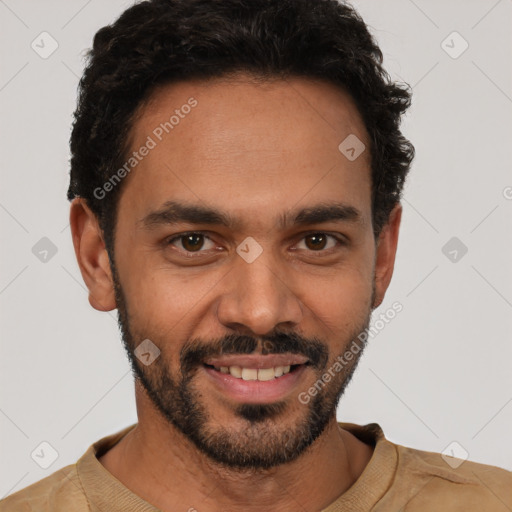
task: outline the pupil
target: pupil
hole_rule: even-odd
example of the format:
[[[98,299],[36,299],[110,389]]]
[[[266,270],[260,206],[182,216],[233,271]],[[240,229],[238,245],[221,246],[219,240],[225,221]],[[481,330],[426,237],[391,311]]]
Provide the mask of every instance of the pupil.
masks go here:
[[[324,247],[326,239],[324,235],[322,234],[312,234],[314,235],[309,235],[308,238],[309,241],[313,241],[312,245],[313,246],[308,248],[316,249],[320,249]]]
[[[202,235],[198,234],[193,234],[189,235],[185,235],[183,245],[186,250],[191,252],[197,249],[200,249],[202,245]]]

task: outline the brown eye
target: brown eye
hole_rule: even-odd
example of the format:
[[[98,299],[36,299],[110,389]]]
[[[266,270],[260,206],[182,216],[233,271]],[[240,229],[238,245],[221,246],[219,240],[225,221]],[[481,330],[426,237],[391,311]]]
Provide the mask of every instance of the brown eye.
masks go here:
[[[326,253],[326,254],[332,252],[329,250],[344,246],[345,244],[342,238],[337,236],[321,232],[316,233],[311,233],[304,236],[297,247],[302,250],[305,250],[311,252],[316,252],[321,254]]]
[[[167,242],[170,245],[172,245],[183,252],[194,253],[199,253],[204,252],[208,249],[212,249],[214,246],[213,240],[212,242],[209,237],[204,234],[197,232],[199,233],[185,233],[174,237]],[[205,247],[205,242],[209,243],[209,246]]]
[[[325,248],[327,241],[327,236],[322,233],[315,233],[305,237],[307,248],[313,250],[321,250]]]
[[[185,249],[190,252],[193,252],[197,250],[201,249],[204,243],[204,236],[200,234],[191,234],[187,235],[181,236],[182,240],[182,244]]]

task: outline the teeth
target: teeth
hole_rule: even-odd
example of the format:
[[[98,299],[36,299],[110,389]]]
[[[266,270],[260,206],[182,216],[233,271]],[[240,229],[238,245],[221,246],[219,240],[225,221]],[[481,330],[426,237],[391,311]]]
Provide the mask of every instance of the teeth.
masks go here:
[[[290,372],[290,365],[285,366],[281,366],[270,368],[259,369],[247,368],[242,368],[238,366],[232,366],[228,367],[224,366],[218,367],[214,368],[224,374],[229,374],[234,377],[242,379],[246,381],[252,380],[267,381],[280,377]]]
[[[233,377],[242,378],[242,368],[241,368],[237,366],[230,366],[229,369],[230,373]]]
[[[243,368],[242,371],[242,379],[247,381],[250,380],[258,380],[258,371],[257,369],[253,369]]]
[[[266,369],[259,369],[257,373],[257,379],[260,381],[267,381],[273,379],[275,376],[275,372],[274,368],[270,368]]]

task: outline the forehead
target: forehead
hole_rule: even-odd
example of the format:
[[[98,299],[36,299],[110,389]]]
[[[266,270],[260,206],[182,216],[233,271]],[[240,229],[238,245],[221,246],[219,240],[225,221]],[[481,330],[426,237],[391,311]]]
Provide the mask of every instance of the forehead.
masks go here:
[[[371,193],[369,143],[363,121],[353,101],[344,90],[326,82],[297,78],[260,83],[254,81],[247,75],[240,74],[233,77],[206,81],[186,81],[158,87],[142,107],[133,125],[130,154],[146,146],[145,156],[139,156],[124,185],[119,212],[126,206],[139,217],[172,200],[208,204],[235,213],[256,214],[253,221],[262,220],[270,208],[287,210],[300,203],[304,205],[328,201],[349,201],[361,211],[369,210]],[[357,159],[351,161],[339,148],[347,140],[361,144],[355,149],[366,148]]]

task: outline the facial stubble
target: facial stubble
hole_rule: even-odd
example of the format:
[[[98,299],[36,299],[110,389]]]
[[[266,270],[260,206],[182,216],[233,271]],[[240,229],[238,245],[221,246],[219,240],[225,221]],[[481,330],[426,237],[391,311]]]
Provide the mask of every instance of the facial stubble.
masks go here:
[[[243,419],[244,429],[234,429],[227,425],[215,425],[215,411],[208,409],[196,384],[195,376],[206,356],[231,353],[248,354],[260,350],[262,341],[255,338],[233,334],[212,342],[191,340],[184,344],[180,353],[180,369],[172,376],[169,362],[166,358],[165,346],[172,346],[168,341],[150,340],[160,348],[162,354],[147,367],[136,357],[135,350],[138,344],[148,337],[139,334],[132,327],[127,303],[114,265],[112,265],[119,324],[125,349],[129,359],[134,377],[138,380],[156,408],[166,420],[202,453],[217,464],[232,469],[267,469],[293,461],[305,452],[323,432],[331,420],[335,421],[337,404],[350,381],[366,345],[358,340],[359,335],[368,329],[372,309],[367,312],[363,325],[355,328],[343,346],[343,353],[336,356],[340,359],[351,343],[357,343],[358,351],[350,362],[346,362],[329,382],[323,382],[322,375],[335,364],[329,356],[327,344],[315,338],[307,339],[295,333],[277,333],[273,336],[266,336],[263,341],[263,353],[292,353],[304,355],[312,362],[311,367],[317,376],[318,392],[307,404],[298,401],[298,396],[295,404],[285,401],[268,404],[241,404],[233,409],[233,413],[238,420]],[[286,414],[295,407],[300,409],[300,417],[290,425],[286,423]]]

